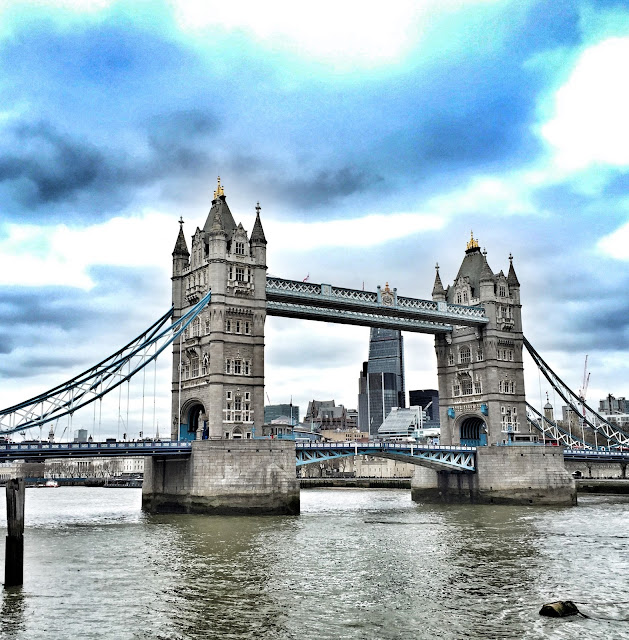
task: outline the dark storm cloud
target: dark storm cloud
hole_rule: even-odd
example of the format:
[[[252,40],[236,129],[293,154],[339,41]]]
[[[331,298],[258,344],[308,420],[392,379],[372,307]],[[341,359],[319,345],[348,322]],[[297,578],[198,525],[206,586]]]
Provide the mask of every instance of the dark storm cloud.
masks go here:
[[[64,374],[73,368],[75,373],[101,360],[132,340],[168,310],[171,304],[169,285],[161,271],[145,268],[139,269],[108,267],[93,267],[89,273],[97,285],[89,291],[63,287],[24,288],[12,287],[0,287],[0,353],[5,354],[0,361],[0,377],[15,378],[26,377],[44,370]],[[137,305],[138,292],[142,292],[144,303]]]
[[[201,145],[201,139],[216,128],[216,120],[211,116],[196,110],[185,110],[152,118],[140,133],[144,138],[147,152],[135,155],[131,150],[103,145],[99,147],[87,140],[61,133],[48,122],[9,124],[4,130],[4,152],[0,160],[0,186],[11,199],[6,201],[5,213],[17,215],[21,218],[40,217],[42,208],[46,208],[47,218],[64,217],[70,208],[80,211],[80,218],[101,217],[104,208],[116,210],[132,201],[138,189],[162,182],[168,183],[182,179],[199,170],[209,170],[211,162],[209,152]]]

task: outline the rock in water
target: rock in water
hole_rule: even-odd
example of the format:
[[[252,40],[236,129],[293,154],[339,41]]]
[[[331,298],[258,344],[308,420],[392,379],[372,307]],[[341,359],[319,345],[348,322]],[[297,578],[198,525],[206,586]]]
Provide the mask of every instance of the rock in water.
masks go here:
[[[571,601],[558,601],[552,603],[544,604],[539,613],[544,616],[555,617],[563,617],[580,614],[580,613],[576,605]]]

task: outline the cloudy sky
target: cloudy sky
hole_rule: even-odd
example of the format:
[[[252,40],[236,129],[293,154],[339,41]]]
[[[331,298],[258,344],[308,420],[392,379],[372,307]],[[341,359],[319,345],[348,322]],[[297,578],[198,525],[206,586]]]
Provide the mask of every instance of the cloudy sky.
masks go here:
[[[182,215],[188,238],[204,222],[219,173],[235,219],[251,230],[259,199],[267,241],[270,274],[371,290],[388,282],[404,295],[429,299],[438,260],[444,285],[453,281],[472,229],[495,272],[507,269],[510,251],[522,286],[524,334],[573,389],[580,386],[586,353],[591,371],[589,399],[629,394],[629,83],[629,3],[612,1],[456,0],[394,1],[383,6],[361,2],[130,2],[69,0],[21,2],[0,1],[0,405],[7,406],[63,381],[108,355],[144,329],[170,306],[171,254]],[[329,399],[356,407],[359,369],[367,354],[369,330],[273,318],[267,320],[267,393],[273,403]],[[430,336],[405,334],[407,389],[436,386],[435,357]],[[157,420],[168,425],[168,361],[158,369]],[[527,363],[527,397],[536,404],[548,386]],[[131,409],[128,432],[138,431],[138,406]],[[121,429],[113,421],[101,426],[103,436]]]

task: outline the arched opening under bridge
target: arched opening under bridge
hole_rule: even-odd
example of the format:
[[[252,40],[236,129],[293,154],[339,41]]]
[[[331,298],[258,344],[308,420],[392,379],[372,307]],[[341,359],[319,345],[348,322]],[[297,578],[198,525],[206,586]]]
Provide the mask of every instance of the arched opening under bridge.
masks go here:
[[[481,418],[474,416],[464,418],[460,425],[460,444],[463,446],[483,446],[487,444],[486,428],[484,422]]]
[[[195,440],[198,429],[203,416],[205,416],[205,410],[203,405],[199,402],[193,402],[184,414],[187,418],[186,423],[181,424],[180,433],[180,440]],[[203,439],[207,438],[207,425],[205,420],[202,425],[203,431]]]

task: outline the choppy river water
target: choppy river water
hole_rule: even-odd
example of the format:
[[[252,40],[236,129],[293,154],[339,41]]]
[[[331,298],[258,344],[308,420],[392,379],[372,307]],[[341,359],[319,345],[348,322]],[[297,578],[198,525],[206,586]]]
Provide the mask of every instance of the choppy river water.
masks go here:
[[[547,508],[492,506],[432,506],[412,504],[408,490],[302,490],[302,514],[295,517],[257,517],[147,516],[140,511],[140,489],[74,488],[26,490],[25,581],[23,588],[2,592],[0,608],[0,637],[10,639],[220,639],[519,638],[584,638],[629,639],[629,498],[617,496],[582,496],[577,508]],[[542,604],[557,599],[573,599],[590,618],[547,619],[537,615]],[[1,490],[0,507],[4,526],[4,494]]]

